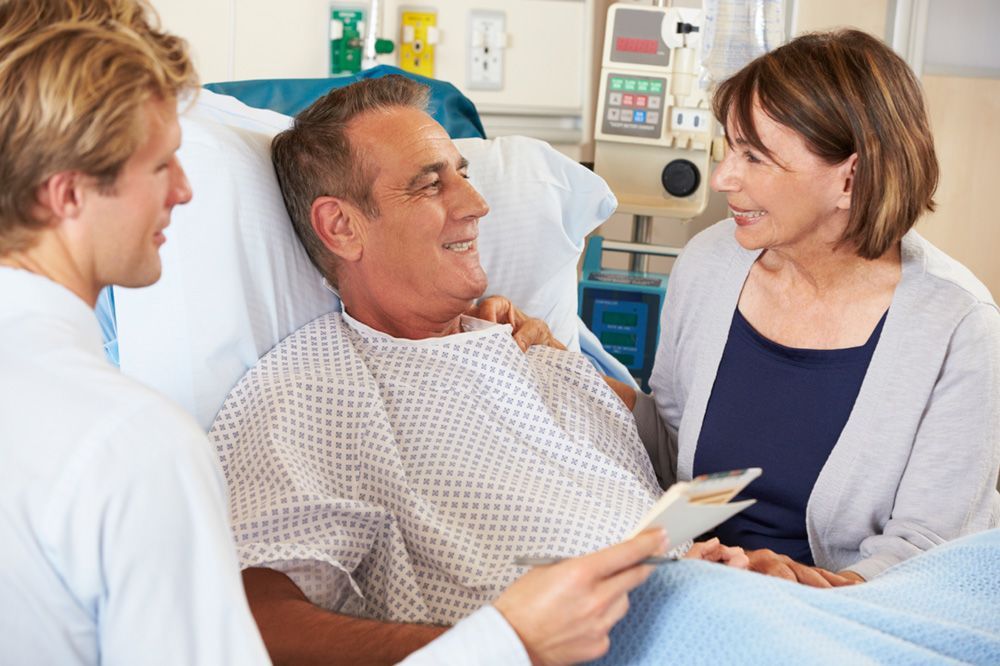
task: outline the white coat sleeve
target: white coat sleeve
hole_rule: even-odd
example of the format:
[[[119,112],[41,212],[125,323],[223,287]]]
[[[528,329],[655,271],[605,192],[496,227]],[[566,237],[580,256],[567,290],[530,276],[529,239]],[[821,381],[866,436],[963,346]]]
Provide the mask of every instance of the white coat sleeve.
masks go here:
[[[402,666],[530,666],[530,660],[516,633],[499,612],[492,606],[485,606],[461,621],[448,631],[420,650],[412,654],[402,662]]]

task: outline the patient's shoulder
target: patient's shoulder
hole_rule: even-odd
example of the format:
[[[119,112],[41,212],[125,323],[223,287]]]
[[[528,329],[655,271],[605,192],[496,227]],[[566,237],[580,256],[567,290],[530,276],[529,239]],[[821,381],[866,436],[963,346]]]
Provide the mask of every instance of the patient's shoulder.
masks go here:
[[[239,420],[262,418],[264,414],[273,413],[276,408],[296,406],[309,409],[325,400],[326,396],[347,393],[363,402],[366,397],[373,397],[377,391],[363,363],[354,350],[345,325],[339,312],[332,312],[321,316],[289,335],[268,352],[239,381],[228,396],[213,426],[215,431],[222,421],[231,421],[234,414],[239,415]]]
[[[309,362],[331,355],[343,354],[345,344],[349,344],[347,329],[340,312],[330,312],[320,316],[291,333],[261,358],[258,365],[291,359]]]
[[[367,375],[363,362],[354,350],[348,327],[339,312],[332,312],[320,316],[289,335],[261,358],[257,365],[248,372],[244,379],[257,382],[284,381],[291,379],[312,378],[333,384],[348,383],[357,383]]]

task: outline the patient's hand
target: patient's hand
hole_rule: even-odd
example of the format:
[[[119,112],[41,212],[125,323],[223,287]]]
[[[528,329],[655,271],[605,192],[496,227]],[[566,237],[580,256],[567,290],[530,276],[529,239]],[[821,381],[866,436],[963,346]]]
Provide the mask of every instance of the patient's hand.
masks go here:
[[[633,539],[585,556],[571,559],[552,565],[536,567],[513,583],[493,604],[520,637],[534,664],[556,665],[589,661],[604,655],[610,646],[608,632],[628,611],[628,592],[646,580],[653,570],[651,566],[637,564],[644,558],[665,553],[669,546],[665,533],[660,529],[646,530]]]
[[[684,557],[690,559],[697,559],[722,563],[734,568],[747,569],[751,562],[742,548],[726,546],[720,543],[719,538],[713,538],[707,541],[694,543]]]
[[[824,588],[836,587],[856,584],[861,581],[860,577],[850,577],[832,572],[819,567],[812,567],[796,562],[787,556],[776,553],[768,549],[759,549],[747,552],[750,560],[750,570],[768,575],[782,578],[815,587]]]
[[[522,350],[526,351],[530,346],[543,345],[562,350],[566,349],[565,345],[555,338],[548,326],[543,320],[532,318],[514,306],[510,300],[501,296],[490,296],[469,308],[465,314],[477,318],[502,324],[510,324],[513,329],[512,334],[515,341]]]

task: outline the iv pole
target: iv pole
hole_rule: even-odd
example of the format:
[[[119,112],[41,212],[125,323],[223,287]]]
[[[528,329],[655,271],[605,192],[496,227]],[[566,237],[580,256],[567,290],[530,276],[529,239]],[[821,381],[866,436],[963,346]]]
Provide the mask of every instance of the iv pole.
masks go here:
[[[379,33],[380,14],[381,10],[379,4],[379,0],[369,0],[368,19],[363,46],[362,69],[368,69],[378,64],[376,47],[377,37]]]
[[[633,244],[649,245],[652,241],[652,216],[646,215],[633,215],[632,235],[631,240]],[[629,269],[631,272],[642,273],[648,272],[648,267],[649,255],[644,253],[635,253],[630,256]],[[669,0],[656,0],[656,6],[662,8],[669,6]]]

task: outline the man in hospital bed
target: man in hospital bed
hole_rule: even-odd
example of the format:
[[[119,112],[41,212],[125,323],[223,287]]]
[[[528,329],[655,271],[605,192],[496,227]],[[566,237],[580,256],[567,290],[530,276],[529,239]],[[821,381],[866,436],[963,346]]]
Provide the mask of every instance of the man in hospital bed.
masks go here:
[[[621,540],[661,494],[630,414],[583,357],[540,345],[522,353],[509,328],[462,315],[488,286],[476,249],[478,221],[489,209],[466,179],[466,163],[442,128],[425,113],[425,87],[396,76],[362,82],[335,92],[298,116],[294,129],[277,137],[273,145],[275,167],[299,238],[326,279],[338,287],[345,311],[323,316],[286,338],[238,383],[211,429],[230,488],[233,524],[251,603],[273,655],[276,641],[300,647],[316,637],[311,627],[275,612],[279,604],[304,597],[321,608],[398,622],[452,624],[493,600],[525,570],[512,564],[519,555],[579,555]],[[694,555],[746,563],[740,551],[715,545],[694,548]],[[334,617],[317,609],[312,618]],[[269,622],[281,623],[281,631],[269,630]]]

